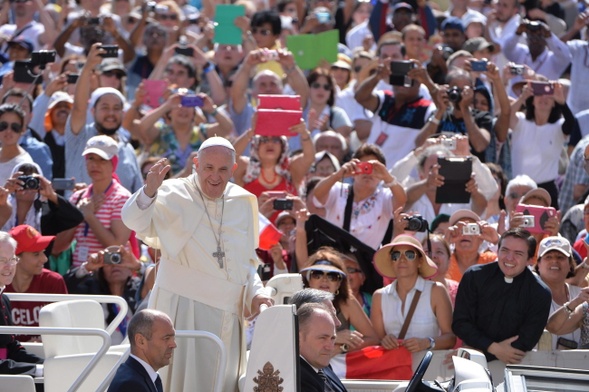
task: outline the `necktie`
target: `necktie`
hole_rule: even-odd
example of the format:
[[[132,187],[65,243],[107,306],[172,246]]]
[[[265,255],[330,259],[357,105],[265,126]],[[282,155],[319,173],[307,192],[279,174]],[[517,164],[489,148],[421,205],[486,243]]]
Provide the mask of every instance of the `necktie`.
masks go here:
[[[161,379],[159,375],[159,373],[155,381],[155,385],[158,392],[163,392],[163,387]]]
[[[319,376],[322,378],[324,385],[324,389],[323,387],[324,392],[334,392],[333,388],[332,388],[330,383],[323,371],[321,368],[318,372]]]

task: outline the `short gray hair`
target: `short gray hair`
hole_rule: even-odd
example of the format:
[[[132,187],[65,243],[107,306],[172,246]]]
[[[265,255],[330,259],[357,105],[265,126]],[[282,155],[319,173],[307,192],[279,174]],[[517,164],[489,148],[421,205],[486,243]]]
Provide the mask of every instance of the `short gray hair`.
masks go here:
[[[171,321],[168,315],[160,311],[152,309],[145,309],[138,312],[134,315],[129,323],[128,330],[128,336],[132,350],[135,346],[135,337],[138,333],[143,336],[148,340],[151,340],[152,336],[153,323],[158,319],[166,319]]]
[[[328,316],[330,320],[333,320],[333,317],[328,309],[324,304],[320,303],[304,303],[297,311],[297,316],[299,328],[299,332],[305,332],[306,328],[311,322],[314,315],[318,314],[323,313]]]
[[[506,185],[505,195],[508,195],[511,191],[513,187],[519,186],[523,186],[530,187],[533,191],[533,189],[537,189],[538,187],[536,183],[532,178],[525,174],[521,174],[516,176],[508,182],[507,187]]]
[[[8,232],[0,231],[0,244],[4,243],[10,246],[13,254],[15,253],[17,246],[17,242]]]
[[[334,296],[331,292],[310,288],[306,288],[295,293],[289,300],[289,304],[295,305],[298,310],[302,305],[311,303],[316,304],[323,304],[326,302],[331,302],[334,300]],[[330,310],[326,308],[328,311]]]

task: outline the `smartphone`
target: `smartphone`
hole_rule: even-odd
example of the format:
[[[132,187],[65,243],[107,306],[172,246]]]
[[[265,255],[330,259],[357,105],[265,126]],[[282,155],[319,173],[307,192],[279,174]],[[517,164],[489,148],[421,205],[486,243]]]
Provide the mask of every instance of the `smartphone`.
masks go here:
[[[183,96],[181,99],[181,106],[186,107],[203,107],[204,103],[204,99],[199,96],[193,95],[186,95],[188,96]]]
[[[391,76],[390,74],[389,80],[390,84],[394,86],[400,86],[409,87],[413,85],[414,81],[407,76],[408,72],[416,66],[412,61],[392,61],[390,64]]]
[[[273,209],[278,211],[288,210],[292,210],[294,204],[293,200],[287,199],[275,199],[273,202]]]
[[[70,84],[75,84],[77,81],[79,77],[79,74],[68,74],[67,77],[67,83]]]
[[[106,58],[117,58],[118,56],[119,45],[103,45],[99,48],[106,50],[106,53],[100,54],[101,57]]]
[[[471,70],[475,72],[483,72],[487,71],[488,62],[484,60],[481,60],[477,61],[472,61],[470,62],[471,66]]]
[[[175,53],[181,55],[187,56],[188,57],[192,57],[194,53],[194,52],[193,48],[187,47],[176,47],[175,49]]]
[[[146,93],[144,103],[148,106],[152,108],[156,108],[160,106],[163,102],[163,95],[167,87],[167,83],[162,80],[151,80],[147,79],[143,81]]]
[[[52,181],[52,187],[56,190],[73,190],[75,185],[75,181],[73,179],[67,178],[54,178]]]
[[[535,96],[549,95],[553,95],[554,93],[554,87],[553,83],[550,82],[532,81],[531,84],[532,89]]]
[[[13,69],[14,71],[13,78],[14,82],[30,84],[41,84],[43,81],[43,75],[39,73],[40,74],[35,74],[34,70],[29,61],[15,60]]]

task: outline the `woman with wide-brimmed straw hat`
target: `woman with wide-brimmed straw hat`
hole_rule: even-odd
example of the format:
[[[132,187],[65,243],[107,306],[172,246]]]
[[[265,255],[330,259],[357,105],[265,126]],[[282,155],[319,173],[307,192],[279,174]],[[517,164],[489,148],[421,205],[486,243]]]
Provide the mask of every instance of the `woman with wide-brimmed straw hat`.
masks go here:
[[[436,274],[437,268],[433,261],[426,255],[419,241],[414,237],[407,235],[399,235],[389,244],[383,247],[375,254],[374,263],[377,271],[384,277],[396,280],[392,283],[374,293],[371,320],[384,348],[393,349],[403,346],[413,353],[425,350],[452,348],[456,341],[451,329],[452,317],[452,305],[447,291],[441,283],[427,280]]]

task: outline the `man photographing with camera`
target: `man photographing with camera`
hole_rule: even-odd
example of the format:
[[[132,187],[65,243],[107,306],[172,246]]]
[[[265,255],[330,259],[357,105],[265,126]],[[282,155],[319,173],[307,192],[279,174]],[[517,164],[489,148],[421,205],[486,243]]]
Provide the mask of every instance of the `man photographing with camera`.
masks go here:
[[[440,87],[436,94],[432,94],[437,108],[435,113],[423,127],[415,142],[417,146],[421,146],[426,139],[437,133],[461,134],[468,136],[472,154],[479,158],[481,162],[485,162],[485,150],[490,143],[492,124],[492,118],[490,113],[476,110],[471,108],[474,92],[470,75],[465,70],[457,69],[450,72],[447,77],[448,85]]]

